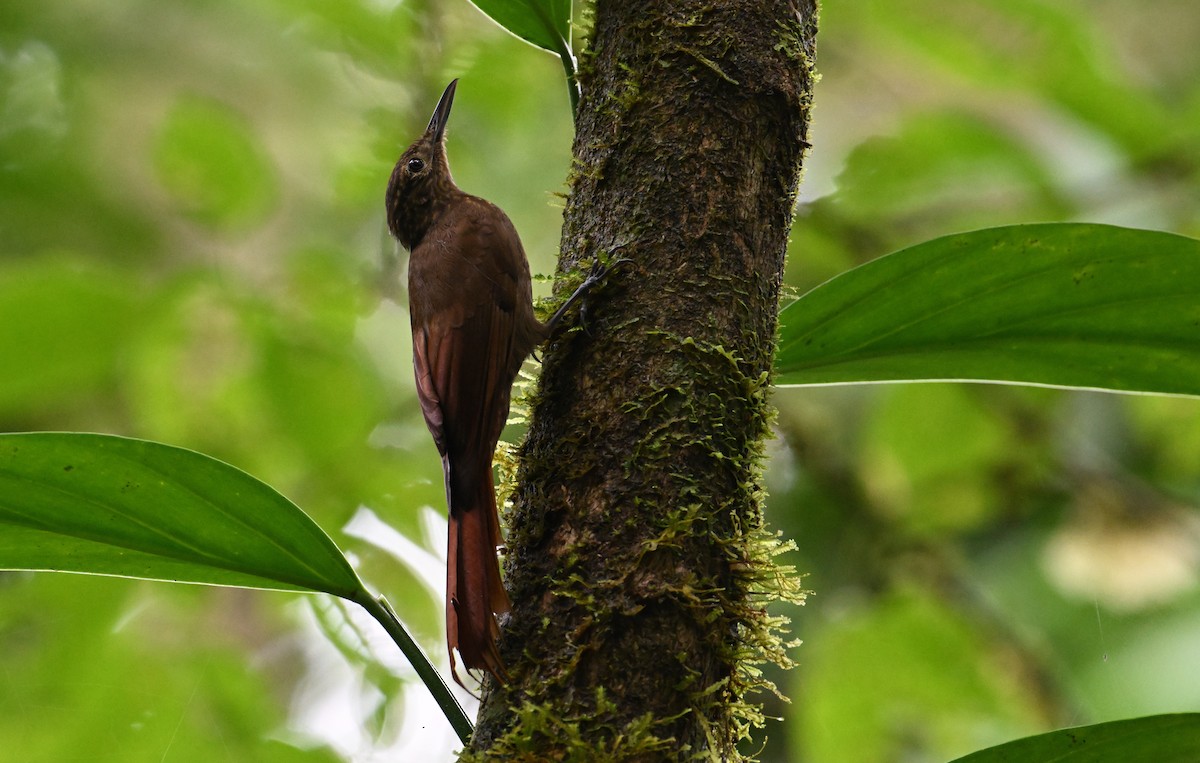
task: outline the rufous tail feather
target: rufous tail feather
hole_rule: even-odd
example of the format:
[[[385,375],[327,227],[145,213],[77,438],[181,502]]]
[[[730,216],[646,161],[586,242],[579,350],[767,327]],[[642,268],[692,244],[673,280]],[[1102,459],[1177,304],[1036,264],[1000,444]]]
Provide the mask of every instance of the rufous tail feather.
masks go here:
[[[487,671],[501,684],[508,678],[498,650],[499,627],[495,614],[509,611],[510,603],[501,579],[497,555],[500,533],[489,463],[488,479],[471,480],[476,486],[471,501],[456,501],[457,495],[450,496],[447,573],[447,638],[453,678],[460,686],[464,685],[455,671],[454,650],[458,650],[466,669]]]

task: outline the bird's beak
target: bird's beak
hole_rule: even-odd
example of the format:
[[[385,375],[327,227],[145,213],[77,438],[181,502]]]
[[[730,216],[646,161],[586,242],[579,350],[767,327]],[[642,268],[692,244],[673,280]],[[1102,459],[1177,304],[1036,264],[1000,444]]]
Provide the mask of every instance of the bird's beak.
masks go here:
[[[432,137],[434,143],[442,143],[458,80],[457,78],[450,82],[443,93],[427,127],[426,134]]]

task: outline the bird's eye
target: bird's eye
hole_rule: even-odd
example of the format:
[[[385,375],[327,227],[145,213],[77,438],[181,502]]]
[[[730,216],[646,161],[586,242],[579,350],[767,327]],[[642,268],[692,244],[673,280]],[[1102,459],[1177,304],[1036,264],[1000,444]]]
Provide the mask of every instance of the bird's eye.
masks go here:
[[[407,168],[409,172],[414,174],[419,173],[425,168],[425,162],[419,158],[411,158],[407,163]]]

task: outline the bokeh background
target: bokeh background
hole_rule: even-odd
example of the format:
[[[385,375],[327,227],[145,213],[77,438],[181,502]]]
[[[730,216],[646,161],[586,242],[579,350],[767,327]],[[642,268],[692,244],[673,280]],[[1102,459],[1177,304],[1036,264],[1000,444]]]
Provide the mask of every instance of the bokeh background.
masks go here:
[[[266,480],[302,506],[334,537],[437,660],[442,660],[443,505],[439,459],[423,427],[411,383],[402,258],[386,235],[381,198],[394,157],[422,129],[445,82],[462,76],[448,143],[458,184],[503,206],[521,231],[535,272],[552,273],[573,129],[558,60],[511,38],[462,0],[208,0],[47,0],[0,4],[0,431],[93,430],[161,440],[213,454]],[[799,545],[790,557],[814,595],[792,616],[798,667],[775,678],[791,704],[767,697],[766,761],[936,761],[1054,727],[1200,706],[1200,405],[1192,400],[983,385],[944,384],[780,390],[777,434],[766,469],[770,522]],[[1008,223],[1055,220],[1104,222],[1200,235],[1200,6],[1190,0],[911,0],[904,2],[827,0],[822,11],[814,132],[791,245],[788,283],[796,294],[872,257],[946,233]],[[60,575],[0,574],[0,758],[27,763],[449,760],[457,741],[393,648],[372,624],[325,598]]]

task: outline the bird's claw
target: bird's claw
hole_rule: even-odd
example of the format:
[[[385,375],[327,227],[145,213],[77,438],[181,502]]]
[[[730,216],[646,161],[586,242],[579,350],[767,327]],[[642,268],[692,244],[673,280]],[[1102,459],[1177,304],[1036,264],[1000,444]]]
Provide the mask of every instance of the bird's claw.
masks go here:
[[[574,304],[579,303],[579,316],[581,325],[585,332],[590,335],[586,320],[588,309],[587,297],[591,289],[603,281],[613,270],[626,263],[633,262],[627,258],[618,258],[605,264],[600,257],[596,257],[591,266],[588,275],[569,298],[560,307],[546,324],[548,333],[552,333],[561,320],[568,309]],[[613,250],[609,250],[609,254],[619,250],[624,247],[619,247]]]
[[[587,317],[589,309],[589,302],[585,292],[590,292],[591,288],[605,280],[611,272],[617,269],[622,265],[634,262],[630,258],[620,257],[605,264],[598,255],[593,261],[587,277],[580,288],[585,294],[581,301],[579,309],[579,318],[581,327],[590,337],[592,334],[587,322]]]
[[[592,263],[589,273],[584,283],[590,287],[603,280],[613,271],[617,269],[624,264],[632,263],[633,259],[622,257],[618,258],[605,263],[598,257]]]

